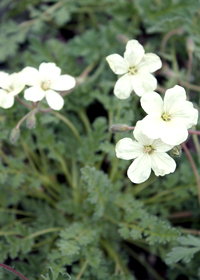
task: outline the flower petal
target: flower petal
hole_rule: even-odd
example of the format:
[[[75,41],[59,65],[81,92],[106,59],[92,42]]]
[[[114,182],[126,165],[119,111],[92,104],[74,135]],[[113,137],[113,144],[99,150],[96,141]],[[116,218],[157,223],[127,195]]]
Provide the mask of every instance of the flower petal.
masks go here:
[[[162,63],[160,58],[155,54],[151,53],[147,53],[146,55],[145,53],[139,65],[138,66],[142,71],[146,71],[151,73],[154,72],[162,67]]]
[[[140,156],[143,151],[143,146],[139,143],[135,141],[134,141],[130,138],[124,138],[120,140],[119,140],[117,144],[115,149],[116,151],[116,156],[119,158],[127,160],[133,159]]]
[[[136,126],[133,133],[135,138],[138,142],[142,144],[142,146],[149,145],[151,145],[152,144],[154,140],[147,137],[142,131],[142,121],[138,121],[136,124]]]
[[[151,156],[152,168],[155,173],[156,176],[163,176],[167,174],[172,173],[175,171],[176,167],[176,163],[168,154],[160,152],[156,152],[156,150]]]
[[[120,99],[124,99],[128,98],[133,90],[131,80],[132,75],[131,77],[130,74],[126,74],[124,75],[118,79],[118,80],[115,85],[114,90],[114,94]]]
[[[182,143],[187,139],[188,135],[188,131],[182,122],[177,119],[172,119],[172,120],[167,122],[163,121],[161,126],[160,127],[160,136],[161,140],[167,144],[172,145],[178,145]]]
[[[41,80],[40,79],[38,70],[32,67],[27,67],[23,69],[19,74],[20,75],[19,78],[21,81],[23,83],[29,86],[39,86],[41,84]]]
[[[25,85],[26,84],[24,84],[21,82],[19,77],[21,76],[17,73],[12,73],[14,74],[9,75],[8,80],[9,78],[10,88],[14,89],[11,92],[10,90],[10,94],[12,94],[14,96],[21,92]]]
[[[64,100],[61,95],[56,92],[52,90],[48,90],[47,92],[46,90],[46,99],[48,104],[52,109],[57,110],[61,110],[64,104]]]
[[[155,90],[157,86],[157,81],[155,77],[151,74],[147,72],[143,72],[139,70],[136,74],[132,76],[132,85],[135,92],[138,96],[142,96],[144,93]]]
[[[48,82],[46,81],[50,82],[48,83],[56,81],[60,75],[61,73],[61,69],[58,67],[57,67],[55,63],[42,63],[41,65],[40,63],[39,69],[39,73],[40,77],[43,82]]]
[[[24,98],[27,100],[35,102],[39,101],[43,99],[45,95],[45,91],[43,90],[42,89],[40,86],[33,86],[35,87],[31,87],[25,90],[24,94]]]
[[[114,73],[120,75],[124,74],[128,72],[129,65],[124,58],[117,54],[113,54],[108,56],[107,55],[106,59],[110,67]]]
[[[175,146],[173,145],[169,145],[165,143],[160,139],[155,139],[152,144],[153,147],[155,148],[156,152],[166,152],[170,150]]]
[[[161,97],[158,93],[154,92],[148,92],[143,95],[140,100],[141,104],[142,107],[147,114],[160,114],[160,117],[163,112],[163,101]]]
[[[126,46],[126,50],[124,54],[125,61],[126,60],[129,64],[129,66],[134,66],[138,65],[141,60],[143,56],[145,51],[144,50],[143,46],[136,40],[129,40]]]
[[[62,91],[71,89],[75,86],[76,82],[75,78],[69,75],[61,75],[57,80],[50,84],[50,88],[55,90]]]
[[[167,90],[165,94],[164,101],[164,110],[171,114],[175,112],[180,108],[179,103],[183,101],[186,101],[186,93],[184,88],[180,86],[177,85],[172,88]]]
[[[11,95],[4,90],[1,90],[0,88],[0,107],[5,108],[3,109],[7,109],[13,106],[14,102],[14,98],[13,95]]]
[[[9,81],[8,80],[9,74],[2,71],[1,73],[0,71],[0,87],[7,90],[7,89],[9,86]]]
[[[136,159],[134,161],[130,166],[128,169],[127,174],[130,180],[134,183],[141,183],[145,181],[149,178],[151,171],[151,158],[149,154],[145,154],[145,153],[141,155]]]
[[[142,132],[150,138],[154,139],[161,138],[161,132],[160,130],[163,122],[164,122],[161,118],[159,114],[152,114],[148,115],[144,118],[143,118],[141,122],[142,122]]]
[[[177,119],[183,123],[186,127],[188,129],[192,127],[192,126],[197,124],[198,116],[198,110],[194,108],[192,102],[187,101],[183,101],[179,103],[179,106],[176,111],[172,115],[172,119],[176,118]]]

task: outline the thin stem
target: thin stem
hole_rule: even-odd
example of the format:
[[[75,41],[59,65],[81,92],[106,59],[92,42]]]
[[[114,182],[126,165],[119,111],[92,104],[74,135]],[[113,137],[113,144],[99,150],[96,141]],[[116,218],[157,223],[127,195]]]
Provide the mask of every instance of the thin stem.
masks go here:
[[[26,107],[32,109],[32,106],[27,104],[28,103],[23,102],[21,99],[20,100],[18,96],[15,96],[16,100]]]
[[[156,280],[165,280],[164,278],[159,275],[156,271],[156,270],[153,269],[146,260],[142,258],[136,253],[125,244],[123,244],[123,246],[128,252],[131,256],[144,266],[153,276]]]
[[[82,143],[82,141],[79,133],[75,126],[73,125],[71,121],[59,113],[54,111],[51,111],[51,113],[61,120],[68,125],[74,134],[76,138],[77,138],[80,143]]]
[[[180,230],[184,233],[187,233],[199,236],[200,235],[200,231],[199,230],[191,229],[187,229],[183,228]]]
[[[88,264],[88,260],[86,260],[83,265],[80,271],[75,280],[80,280],[80,279],[86,268]]]
[[[89,132],[91,129],[89,120],[86,113],[84,109],[77,111],[78,116],[79,116],[83,123],[87,132]]]
[[[21,210],[13,209],[8,209],[0,208],[0,212],[4,212],[16,214],[27,216],[34,216],[33,213],[27,212]]]
[[[20,273],[14,269],[4,264],[0,263],[0,267],[1,267],[9,271],[10,271],[18,276],[22,279],[25,280],[29,280]]]
[[[189,84],[191,75],[192,68],[193,56],[193,54],[190,50],[188,53],[189,59],[188,63],[187,76],[187,81]],[[187,98],[189,101],[189,89],[190,88],[186,87]]]
[[[200,203],[200,181],[198,172],[196,166],[190,153],[186,145],[184,144],[186,143],[182,143],[181,145],[183,148],[188,158],[192,168],[194,174],[196,179],[197,187],[198,191],[198,195],[199,205]]]
[[[113,182],[115,178],[115,174],[117,169],[118,164],[118,160],[119,161],[117,157],[115,155],[114,163],[113,161],[112,167],[110,171],[110,173],[109,178],[111,182]]]
[[[111,247],[110,242],[109,244],[106,240],[102,240],[101,238],[100,243],[104,248],[107,252],[110,257],[114,260],[116,265],[115,274],[118,274],[119,271],[122,275],[123,274],[129,275],[129,272],[127,268],[123,263],[121,258],[119,254]]]
[[[45,12],[43,12],[40,16],[41,19],[42,17],[50,14],[60,7],[63,3],[63,1],[59,1],[61,2],[58,2],[50,7],[49,9],[45,10]],[[34,19],[23,22],[20,24],[19,25],[20,28],[26,27],[28,26],[29,27],[33,24],[39,19],[37,18],[35,19]]]
[[[70,93],[77,87],[84,82],[86,78],[87,78],[89,74],[94,68],[97,62],[98,61],[95,61],[92,63],[87,67],[86,67],[79,77],[76,78],[76,83],[75,87],[69,90],[62,92],[61,95],[63,97],[69,94]]]
[[[161,51],[164,55],[165,51],[165,49],[167,41],[171,38],[170,37],[177,34],[178,35],[182,34],[183,30],[182,26],[181,28],[175,29],[167,33],[164,37],[161,44]]]
[[[148,180],[143,183],[136,185],[135,188],[130,189],[132,190],[132,194],[135,196],[142,191],[147,187],[149,187],[156,179],[157,181],[157,178],[153,173]]]
[[[24,116],[18,123],[16,127],[16,129],[19,129],[20,126],[25,119],[27,119],[28,116],[34,113],[33,110],[31,111]]]
[[[165,70],[162,70],[164,71],[162,72],[168,76],[173,77],[178,79],[179,83],[183,86],[187,87],[187,88],[195,91],[200,92],[200,86],[199,86],[192,84],[191,84],[180,79],[180,77],[175,73],[169,69]]]
[[[129,127],[129,130],[134,130],[135,128],[136,127],[133,126]]]
[[[190,130],[187,131],[191,134],[193,134],[200,135],[200,131]]]
[[[58,231],[64,230],[66,228],[62,227],[57,227],[53,228],[50,228],[39,231],[25,237],[24,240],[28,239],[32,239],[33,238],[44,234],[53,232]]]
[[[51,147],[51,149],[56,155],[60,162],[62,168],[64,172],[66,180],[72,188],[74,188],[72,179],[71,174],[67,166],[65,161],[61,155],[60,157],[60,154],[56,151],[57,150],[53,148],[55,147]]]

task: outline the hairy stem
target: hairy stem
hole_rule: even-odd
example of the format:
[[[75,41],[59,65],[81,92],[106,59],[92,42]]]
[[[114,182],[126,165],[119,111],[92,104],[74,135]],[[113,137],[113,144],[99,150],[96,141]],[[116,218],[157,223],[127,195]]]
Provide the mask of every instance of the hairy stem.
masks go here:
[[[20,277],[20,278],[24,280],[29,280],[20,273],[14,269],[4,264],[0,263],[0,267],[1,267],[15,274]]]

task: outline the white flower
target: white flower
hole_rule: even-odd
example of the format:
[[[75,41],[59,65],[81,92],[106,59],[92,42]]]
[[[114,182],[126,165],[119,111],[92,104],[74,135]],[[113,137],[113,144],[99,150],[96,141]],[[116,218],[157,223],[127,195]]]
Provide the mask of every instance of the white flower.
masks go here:
[[[167,144],[174,145],[178,145],[186,140],[188,136],[188,129],[197,123],[198,115],[198,111],[194,108],[192,103],[186,100],[186,94],[184,88],[180,86],[176,86],[167,90],[164,97],[164,102],[158,93],[154,92],[149,92],[142,96],[141,101],[141,105],[148,115],[142,120],[142,131],[150,138],[156,139],[159,138]]]
[[[121,99],[125,99],[129,97],[133,89],[137,95],[141,96],[147,91],[153,91],[157,86],[157,81],[155,77],[150,73],[154,72],[159,69],[163,65],[160,59],[156,54],[150,53],[144,54],[144,49],[142,45],[136,40],[129,40],[126,46],[126,50],[124,54],[124,58],[117,54],[113,54],[106,57],[106,59],[114,73],[118,75],[122,75],[118,80],[114,88],[114,93],[117,97]]]
[[[170,173],[174,172],[176,167],[176,163],[166,152],[170,150],[173,146],[165,144],[159,139],[154,140],[149,138],[141,132],[141,121],[138,121],[135,128],[133,133],[135,138],[138,141],[135,141],[130,138],[124,138],[119,141],[116,146],[116,153],[117,157],[126,160],[135,159],[128,169],[127,174],[130,180],[134,183],[141,183],[145,181],[149,178],[151,172],[151,168],[154,171],[156,176],[163,176]]]
[[[27,85],[32,87],[25,90],[24,99],[35,102],[39,101],[46,97],[47,102],[50,107],[55,110],[61,110],[64,104],[64,101],[61,95],[53,90],[61,91],[68,90],[74,87],[76,82],[74,77],[67,75],[61,75],[61,68],[57,67],[55,63],[42,63],[39,67],[39,71],[32,67],[25,67],[21,73],[21,80]]]
[[[19,75],[18,73],[14,73],[10,75],[4,72],[0,72],[0,87],[3,89],[0,89],[0,107],[2,107],[5,109],[12,107],[14,103],[14,96],[21,92],[25,85],[19,80]]]

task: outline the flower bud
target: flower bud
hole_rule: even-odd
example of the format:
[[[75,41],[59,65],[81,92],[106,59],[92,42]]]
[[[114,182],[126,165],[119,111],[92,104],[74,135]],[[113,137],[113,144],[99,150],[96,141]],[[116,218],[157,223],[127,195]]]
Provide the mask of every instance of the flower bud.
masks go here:
[[[186,43],[186,45],[187,51],[193,53],[194,51],[195,45],[194,44],[194,40],[193,42],[192,38],[188,37]]]
[[[117,34],[116,39],[117,37],[117,40],[125,44],[127,44],[127,43],[129,40],[129,38],[123,34]]]
[[[15,127],[12,131],[10,135],[10,140],[13,145],[19,138],[20,134],[20,129],[16,127]]]
[[[31,129],[35,128],[36,124],[36,118],[34,113],[32,114],[31,115],[27,117],[26,122],[27,128]]]
[[[180,157],[182,153],[182,150],[181,145],[176,145],[178,146],[174,146],[170,151],[170,155],[173,157]]]
[[[129,130],[129,126],[128,126],[124,124],[118,124],[111,126],[109,130],[113,133],[121,133],[125,132]]]

